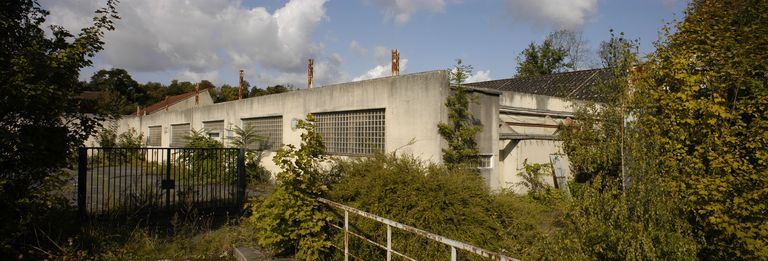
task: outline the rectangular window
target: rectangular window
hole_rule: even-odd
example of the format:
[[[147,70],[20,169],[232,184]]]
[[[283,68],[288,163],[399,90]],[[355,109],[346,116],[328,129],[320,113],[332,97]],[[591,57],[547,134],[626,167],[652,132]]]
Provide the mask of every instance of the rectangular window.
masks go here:
[[[147,145],[150,146],[162,146],[162,126],[150,126],[148,132],[149,134],[147,138]]]
[[[190,133],[190,126],[189,122],[184,124],[179,124],[171,125],[171,140],[170,147],[184,147],[187,143],[187,138]]]
[[[372,155],[375,152],[384,150],[385,140],[385,109],[372,109],[370,110],[349,111],[320,113],[315,113],[316,125],[318,132],[322,137],[328,154],[358,156]]]
[[[488,169],[493,168],[493,154],[479,154],[478,156],[478,160],[477,164],[479,169]]]
[[[276,151],[282,144],[282,116],[273,116],[271,117],[263,117],[242,119],[243,125],[243,129],[246,129],[250,127],[254,129],[255,133],[260,136],[265,138],[265,141],[255,143],[248,149],[261,150],[269,150]]]
[[[219,140],[221,139],[219,139],[224,131],[224,123],[223,119],[218,121],[211,121],[203,122],[203,128],[210,138],[213,138]]]

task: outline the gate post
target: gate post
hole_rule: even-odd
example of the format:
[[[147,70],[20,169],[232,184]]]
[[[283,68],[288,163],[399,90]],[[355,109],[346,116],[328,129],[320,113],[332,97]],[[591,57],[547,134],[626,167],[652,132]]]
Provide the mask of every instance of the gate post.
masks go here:
[[[87,187],[86,181],[87,171],[87,149],[84,147],[78,147],[78,169],[77,192],[77,199],[78,213],[81,219],[85,218],[87,215],[86,203]]]
[[[238,208],[240,208],[244,205],[245,201],[246,193],[246,189],[245,164],[245,153],[244,148],[240,148],[238,152],[237,161],[237,200]]]

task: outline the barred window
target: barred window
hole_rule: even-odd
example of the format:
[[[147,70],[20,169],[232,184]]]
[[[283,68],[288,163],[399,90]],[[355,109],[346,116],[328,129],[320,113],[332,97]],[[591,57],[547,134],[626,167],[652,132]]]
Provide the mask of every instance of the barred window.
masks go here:
[[[247,149],[262,150],[269,150],[276,151],[282,144],[282,116],[274,116],[272,117],[266,117],[242,119],[244,129],[252,126],[258,135],[266,138],[266,140],[261,142],[257,142]]]
[[[186,145],[187,141],[186,137],[188,137],[190,133],[190,123],[186,123],[182,124],[171,125],[171,140],[170,147],[182,147]]]
[[[377,151],[383,151],[385,143],[385,109],[372,109],[370,110],[348,111],[339,112],[319,113],[314,114],[316,121],[316,128],[318,132],[323,138],[323,140],[328,154],[359,156],[370,155]]]
[[[211,121],[203,122],[203,128],[210,138],[220,139],[224,131],[224,123],[223,119],[218,121]]]
[[[162,146],[162,126],[150,126],[149,129],[149,134],[147,138],[147,145],[150,146]]]

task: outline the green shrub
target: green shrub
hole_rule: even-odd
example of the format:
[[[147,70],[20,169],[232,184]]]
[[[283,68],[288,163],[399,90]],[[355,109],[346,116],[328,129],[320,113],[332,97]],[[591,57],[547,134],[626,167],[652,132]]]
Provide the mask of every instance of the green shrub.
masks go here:
[[[111,127],[102,127],[100,131],[97,134],[97,142],[100,147],[117,147],[117,141],[118,137],[115,128]]]
[[[221,175],[220,170],[224,170],[229,169],[225,165],[225,159],[236,157],[236,155],[226,155],[219,150],[185,150],[178,156],[183,165],[190,169],[189,174],[194,177],[201,177],[204,182],[212,179],[217,176]],[[186,149],[219,149],[224,148],[222,143],[214,139],[207,136],[205,132],[192,130],[190,135],[186,137],[187,143],[184,147]],[[235,153],[233,152],[225,152],[228,153]],[[228,178],[230,175],[226,175]]]
[[[397,156],[393,154],[378,154],[368,158],[340,161],[336,170],[340,173],[341,181],[331,187],[330,199],[386,218],[450,238],[468,243],[491,250],[500,250],[502,225],[496,215],[494,201],[483,180],[471,170],[463,169],[450,170],[446,167],[425,163],[412,156]],[[414,258],[427,260],[446,259],[450,256],[449,248],[443,245],[416,235],[403,233],[393,228],[393,248]],[[350,215],[350,222],[356,231],[378,242],[386,242],[386,227],[369,220]],[[380,260],[384,258],[385,253],[375,246],[358,240],[353,240],[350,247],[355,255],[367,260]]]
[[[278,188],[265,202],[254,202],[252,209],[254,213],[250,220],[258,230],[257,236],[260,244],[282,252],[295,253],[297,259],[315,260],[324,256],[330,246],[326,233],[327,223],[330,219],[325,207],[315,199],[327,193],[327,187],[322,181],[320,165],[325,161],[325,149],[320,136],[315,130],[313,115],[307,115],[307,121],[299,121],[298,128],[304,131],[301,135],[301,144],[299,148],[289,144],[279,149],[273,160],[282,170],[277,176]]]

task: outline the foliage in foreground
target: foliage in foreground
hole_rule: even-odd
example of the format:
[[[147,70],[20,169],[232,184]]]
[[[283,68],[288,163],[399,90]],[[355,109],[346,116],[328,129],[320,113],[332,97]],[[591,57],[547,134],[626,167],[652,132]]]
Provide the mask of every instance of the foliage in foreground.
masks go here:
[[[398,156],[391,154],[378,154],[368,158],[340,161],[335,170],[340,177],[340,182],[333,185],[329,195],[330,199],[365,211],[434,233],[514,257],[526,256],[531,257],[539,256],[534,245],[541,241],[543,235],[550,233],[557,211],[538,204],[525,197],[509,193],[491,194],[482,178],[467,169],[452,169],[423,162],[411,156]],[[443,245],[416,235],[393,229],[394,249],[420,260],[433,260],[450,257],[450,250]],[[354,230],[378,242],[386,242],[386,226],[350,214],[350,222]],[[375,246],[358,240],[351,240],[353,254],[366,260],[384,260],[385,252]],[[338,234],[334,241],[341,245],[343,235]],[[473,256],[464,252],[461,258]],[[343,220],[343,211],[339,217]]]
[[[235,136],[230,139],[230,143],[233,147],[245,149],[245,165],[246,177],[249,181],[248,184],[264,184],[270,182],[271,176],[271,172],[262,166],[261,165],[261,161],[266,151],[266,146],[269,145],[265,143],[266,138],[258,134],[257,130],[254,125],[249,124],[244,127],[235,126],[233,129]]]
[[[43,27],[48,13],[35,0],[0,1],[0,84],[0,148],[0,210],[0,259],[11,257],[29,248],[37,225],[57,202],[50,197],[52,191],[61,186],[58,170],[66,165],[69,158],[75,154],[75,148],[83,143],[85,139],[95,132],[98,126],[97,119],[78,113],[77,99],[79,70],[91,64],[90,58],[103,48],[102,38],[105,32],[113,29],[113,19],[117,18],[115,1],[107,1],[106,7],[98,10],[92,25],[85,28],[75,37],[60,26],[52,26],[48,35]]]
[[[300,120],[297,127],[303,131],[299,148],[289,144],[279,149],[273,160],[282,170],[277,176],[278,187],[274,193],[262,203],[254,202],[253,207],[253,215],[250,220],[258,230],[257,236],[260,244],[280,252],[289,253],[295,252],[296,259],[315,260],[325,255],[330,245],[326,235],[327,225],[330,217],[325,208],[317,199],[327,193],[327,187],[323,182],[321,165],[325,160],[325,149],[320,136],[315,130],[314,119],[310,113],[306,121]]]
[[[445,104],[448,110],[448,123],[438,123],[438,133],[448,142],[447,147],[442,149],[443,157],[443,161],[449,168],[466,167],[476,165],[479,152],[475,137],[482,127],[478,121],[472,117],[469,107],[472,101],[472,97],[461,84],[471,75],[472,67],[468,65],[463,65],[461,60],[457,58],[457,63],[451,72],[450,79],[451,83],[455,85],[453,90],[453,94],[447,97]]]
[[[768,1],[752,0],[700,0],[691,2],[684,20],[664,30],[665,40],[657,44],[657,49],[646,65],[640,67],[638,81],[638,97],[644,98],[639,121],[650,136],[656,138],[662,174],[671,178],[671,186],[680,194],[679,202],[686,206],[697,236],[703,239],[703,249],[700,258],[729,259],[768,259],[768,148],[768,54]]]

